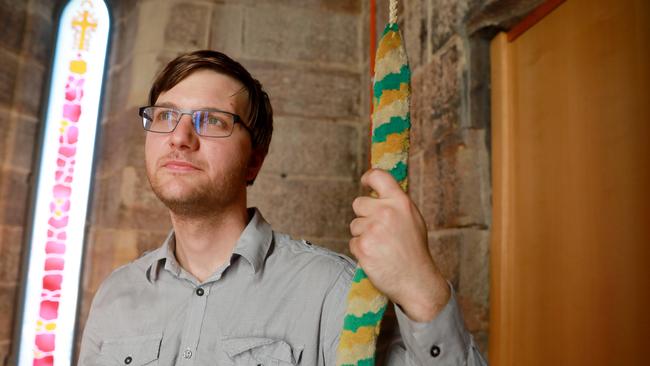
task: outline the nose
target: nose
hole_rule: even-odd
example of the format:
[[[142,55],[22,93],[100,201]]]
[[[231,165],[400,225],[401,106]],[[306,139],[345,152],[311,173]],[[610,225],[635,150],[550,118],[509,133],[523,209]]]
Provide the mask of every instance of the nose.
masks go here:
[[[199,139],[197,134],[194,128],[192,119],[191,115],[183,114],[181,118],[176,127],[170,134],[169,144],[173,148],[180,149],[184,149],[195,150],[199,145]]]

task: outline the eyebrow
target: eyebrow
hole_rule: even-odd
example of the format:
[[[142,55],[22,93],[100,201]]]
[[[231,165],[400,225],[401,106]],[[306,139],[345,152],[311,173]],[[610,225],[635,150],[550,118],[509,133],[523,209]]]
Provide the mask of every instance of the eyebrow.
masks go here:
[[[158,103],[153,106],[160,107],[172,108],[174,109],[181,110],[182,108],[171,102],[161,102],[163,103]],[[201,106],[203,107],[195,108],[191,108],[191,110],[215,110],[222,111],[230,113],[234,113],[227,110],[221,109],[223,108],[218,108],[211,106]]]

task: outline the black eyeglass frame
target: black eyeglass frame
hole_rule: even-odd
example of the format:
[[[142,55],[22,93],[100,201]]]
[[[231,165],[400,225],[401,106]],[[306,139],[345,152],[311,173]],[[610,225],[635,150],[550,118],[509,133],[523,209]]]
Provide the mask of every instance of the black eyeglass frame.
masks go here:
[[[166,106],[160,106],[153,105],[147,106],[140,107],[138,113],[142,120],[142,126],[145,131],[156,133],[169,133],[174,132],[181,120],[183,115],[189,115],[193,121],[194,112],[218,112],[233,116],[233,127],[228,135],[218,136],[207,136],[200,133],[197,129],[194,123],[192,124],[195,133],[199,136],[213,138],[223,138],[230,137],[234,130],[234,126],[238,123],[242,125],[244,129],[248,131],[252,135],[252,130],[246,125],[241,117],[237,114],[215,108],[189,109],[182,109]],[[146,129],[144,121],[145,118],[144,113],[147,108],[163,108],[180,113],[173,128],[169,131],[165,132],[161,131],[154,131]]]

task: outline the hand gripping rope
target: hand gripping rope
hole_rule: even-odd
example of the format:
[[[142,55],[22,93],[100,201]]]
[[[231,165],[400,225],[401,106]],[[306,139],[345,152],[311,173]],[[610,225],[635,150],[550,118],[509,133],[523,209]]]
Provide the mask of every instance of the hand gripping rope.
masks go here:
[[[410,118],[409,106],[410,96],[410,69],[397,22],[397,0],[390,0],[389,22],[382,35],[376,53],[374,82],[372,91],[373,97],[371,164],[373,168],[379,168],[390,172],[404,190],[407,191],[407,166],[409,142]],[[387,306],[387,298],[372,285],[362,268],[357,267],[347,300],[347,308],[336,357],[338,366],[359,365],[374,365],[375,359],[376,341],[379,333],[381,321]]]

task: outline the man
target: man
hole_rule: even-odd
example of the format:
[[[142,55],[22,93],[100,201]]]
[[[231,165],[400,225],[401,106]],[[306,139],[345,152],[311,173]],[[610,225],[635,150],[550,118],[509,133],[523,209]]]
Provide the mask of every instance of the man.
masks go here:
[[[347,295],[355,265],[347,258],[273,231],[257,209],[247,209],[246,186],[254,182],[269,148],[272,130],[272,108],[262,87],[240,64],[215,51],[199,51],[177,57],[159,74],[150,91],[150,106],[140,109],[146,131],[145,153],[147,174],[154,193],[169,209],[173,230],[160,248],[113,272],[96,293],[82,340],[79,365],[268,365],[334,365],[339,334],[342,328]],[[377,198],[361,197],[352,202],[357,218],[352,221],[350,248],[373,283],[395,303],[402,340],[394,343],[387,358],[389,365],[472,365],[484,363],[470,335],[464,328],[453,293],[436,268],[428,250],[425,224],[416,207],[388,173],[372,169],[361,177],[361,183],[379,193]]]

